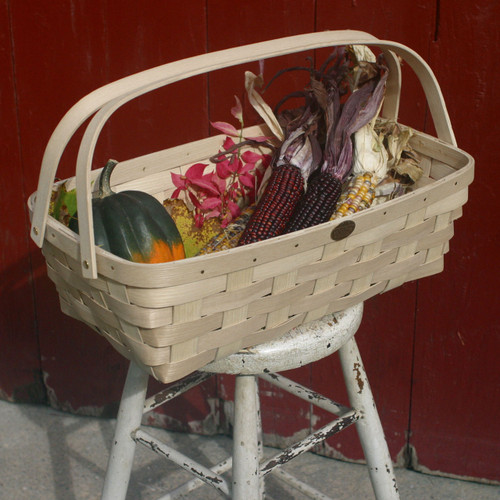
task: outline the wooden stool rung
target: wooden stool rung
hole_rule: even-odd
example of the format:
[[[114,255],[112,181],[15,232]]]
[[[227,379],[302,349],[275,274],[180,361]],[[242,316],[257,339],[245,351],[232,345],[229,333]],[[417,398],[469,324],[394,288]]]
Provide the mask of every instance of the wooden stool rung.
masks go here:
[[[145,400],[143,413],[146,413],[162,405],[201,383],[214,375],[207,372],[201,372],[197,371],[187,376]]]
[[[274,468],[281,466],[303,453],[308,451],[317,444],[325,440],[331,436],[343,430],[360,418],[360,414],[355,410],[349,410],[346,414],[324,426],[310,435],[281,452],[265,462],[261,467],[260,474],[263,477],[273,471]]]
[[[138,429],[133,436],[134,441],[147,447],[159,455],[175,463],[207,484],[213,487],[217,490],[226,495],[230,495],[230,488],[226,480],[219,474],[193,460],[192,459],[142,430]]]
[[[324,410],[339,416],[351,410],[352,409],[327,398],[319,393],[301,385],[283,376],[276,373],[267,373],[263,374],[259,374],[258,377],[290,393],[303,400],[313,404],[318,407]]]

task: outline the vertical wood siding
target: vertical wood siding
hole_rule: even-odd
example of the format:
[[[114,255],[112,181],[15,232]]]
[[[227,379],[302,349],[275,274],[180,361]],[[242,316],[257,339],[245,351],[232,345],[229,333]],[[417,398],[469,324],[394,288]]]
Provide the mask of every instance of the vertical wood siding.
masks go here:
[[[357,336],[394,461],[421,470],[499,480],[500,443],[493,416],[499,409],[498,368],[499,334],[496,250],[499,242],[498,195],[491,182],[496,168],[496,124],[499,102],[495,92],[498,80],[499,2],[462,1],[260,0],[249,2],[214,0],[128,2],[59,0],[52,2],[0,0],[0,96],[2,147],[0,201],[1,211],[0,398],[14,401],[45,402],[67,411],[99,415],[115,414],[126,371],[126,361],[95,333],[60,312],[57,295],[46,275],[42,255],[30,240],[25,200],[36,188],[43,150],[57,122],[76,101],[99,86],[147,68],[200,53],[282,36],[332,29],[358,29],[409,45],[429,61],[442,87],[459,145],[476,158],[477,172],[463,216],[457,223],[443,274],[408,284],[366,302],[363,323]],[[180,82],[137,99],[118,111],[104,130],[95,155],[96,168],[110,157],[122,160],[211,135],[209,120],[229,120],[235,94],[243,96],[242,68],[237,66]],[[207,433],[227,430],[234,380],[221,376],[203,384],[150,418],[152,424],[179,430]],[[264,431],[269,444],[280,445],[324,424],[328,415],[264,383],[261,388]],[[347,401],[336,355],[286,375],[342,402]],[[416,128],[433,132],[424,97],[414,75],[405,66],[400,121]],[[326,455],[358,460],[362,455],[353,427],[316,450]],[[304,53],[265,62],[266,77],[285,66],[304,63]],[[64,156],[58,177],[72,176],[78,137],[74,138]],[[291,76],[272,87],[267,97],[271,101],[300,83],[300,76]],[[257,118],[251,109],[245,110],[249,122]]]

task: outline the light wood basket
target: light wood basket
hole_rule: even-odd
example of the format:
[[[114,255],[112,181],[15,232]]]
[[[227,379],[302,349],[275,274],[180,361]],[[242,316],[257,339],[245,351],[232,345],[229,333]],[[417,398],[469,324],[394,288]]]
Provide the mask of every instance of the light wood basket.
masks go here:
[[[401,44],[377,39],[366,33],[348,30],[307,34],[243,46],[181,60],[142,72],[109,84],[84,97],[63,117],[48,143],[42,164],[38,189],[28,200],[32,219],[31,237],[42,249],[47,262],[48,274],[57,287],[63,312],[87,324],[102,335],[124,356],[135,361],[157,379],[166,383],[180,378],[212,361],[247,347],[274,339],[296,326],[346,308],[404,283],[440,272],[453,230],[453,221],[460,217],[473,176],[474,159],[457,147],[442,95],[432,71],[419,55]],[[103,126],[114,111],[131,99],[157,88],[192,76],[243,63],[307,50],[350,44],[364,44],[378,47],[385,53],[390,71],[383,116],[397,119],[401,82],[398,55],[413,68],[424,89],[438,138],[417,131],[410,144],[423,156],[424,175],[413,192],[345,218],[255,244],[217,253],[164,264],[141,264],[129,262],[95,247],[91,206],[91,184],[101,171],[91,169],[95,145]],[[212,156],[222,143],[220,135],[122,162],[115,169],[112,179],[116,191],[131,189],[146,191],[163,201],[173,190],[170,172],[184,172],[189,165]],[[91,116],[82,139],[76,165],[76,183],[80,231],[80,237],[47,214],[57,168],[64,149],[77,129]],[[246,135],[265,133],[265,127],[257,126]]]

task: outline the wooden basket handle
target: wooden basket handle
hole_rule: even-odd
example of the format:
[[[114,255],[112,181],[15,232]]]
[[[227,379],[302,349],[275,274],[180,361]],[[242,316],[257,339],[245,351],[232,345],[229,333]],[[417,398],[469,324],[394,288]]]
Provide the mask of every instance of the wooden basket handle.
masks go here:
[[[60,159],[71,137],[88,118],[94,115],[87,127],[81,142],[76,164],[76,181],[82,272],[86,278],[97,278],[92,212],[90,177],[95,146],[102,128],[114,111],[127,102],[141,95],[180,80],[219,69],[262,59],[331,46],[358,44],[376,46],[383,50],[389,67],[389,76],[384,107],[384,116],[397,119],[401,81],[401,73],[396,54],[403,58],[412,68],[421,82],[433,119],[438,138],[453,145],[456,143],[444,100],[436,78],[428,65],[416,52],[396,42],[380,40],[365,32],[345,30],[341,31],[329,31],[299,35],[247,45],[196,56],[162,65],[124,78],[103,86],[84,97],[69,110],[56,127],[48,143],[43,157],[32,221],[31,237],[40,248],[43,244],[52,188]]]

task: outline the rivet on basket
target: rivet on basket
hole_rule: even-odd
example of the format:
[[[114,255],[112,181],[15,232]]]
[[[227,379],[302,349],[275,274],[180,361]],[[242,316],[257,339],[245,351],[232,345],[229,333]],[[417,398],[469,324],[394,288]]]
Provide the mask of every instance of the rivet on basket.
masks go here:
[[[350,220],[342,222],[332,230],[331,235],[331,239],[337,241],[341,240],[349,236],[354,230],[356,225],[354,221]]]

